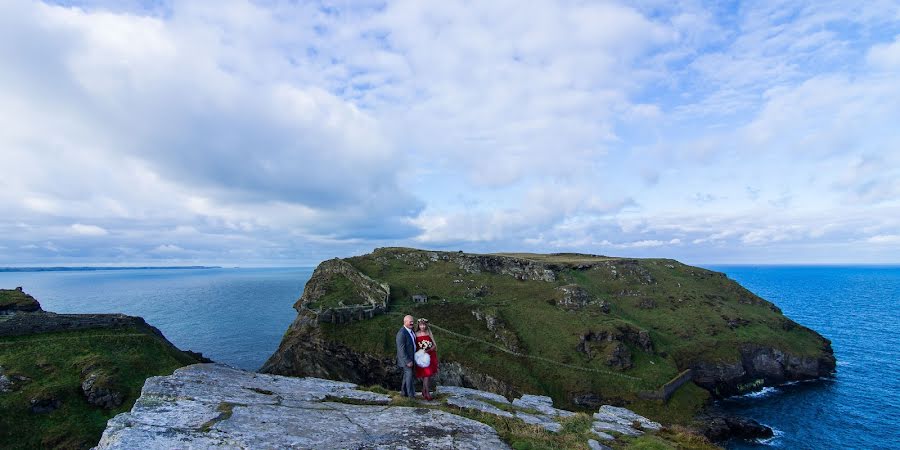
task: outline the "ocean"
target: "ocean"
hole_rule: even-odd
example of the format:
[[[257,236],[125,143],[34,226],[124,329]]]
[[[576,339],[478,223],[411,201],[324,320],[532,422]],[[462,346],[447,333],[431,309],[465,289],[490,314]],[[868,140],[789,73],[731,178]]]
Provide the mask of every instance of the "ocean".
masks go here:
[[[900,288],[900,267],[853,266],[847,267],[825,266],[806,267],[790,266],[710,266],[709,269],[721,271],[753,292],[779,306],[785,315],[831,339],[837,362],[837,374],[832,380],[798,383],[766,389],[761,392],[721,401],[715,406],[727,412],[752,418],[773,428],[777,436],[765,443],[731,442],[728,449],[783,448],[790,449],[900,449]]]
[[[0,289],[20,286],[39,301],[44,310],[60,313],[121,313],[143,317],[149,324],[158,328],[170,341],[181,349],[197,351],[214,360],[247,370],[257,370],[277,348],[284,333],[297,314],[292,305],[300,296],[314,268],[275,268],[143,269],[121,270],[59,271],[31,272],[0,272]]]
[[[777,304],[786,315],[832,339],[839,369],[834,379],[768,388],[762,392],[717,402],[715,408],[734,414],[751,417],[777,430],[775,438],[761,443],[729,442],[729,449],[783,448],[788,449],[900,449],[900,350],[900,267],[760,266],[706,266],[724,273],[760,296]],[[0,272],[0,288],[22,287],[40,301],[45,310],[63,313],[122,313],[141,316],[164,333],[168,339],[181,348],[199,351],[216,361],[256,371],[276,349],[284,332],[296,315],[292,307],[312,272],[312,268],[218,269],[138,269],[106,271],[30,272]]]

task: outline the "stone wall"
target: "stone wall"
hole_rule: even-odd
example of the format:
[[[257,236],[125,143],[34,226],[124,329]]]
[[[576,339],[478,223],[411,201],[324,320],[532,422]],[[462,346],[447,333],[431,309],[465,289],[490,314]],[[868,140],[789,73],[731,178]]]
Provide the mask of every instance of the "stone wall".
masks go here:
[[[643,399],[660,400],[666,403],[678,389],[693,378],[693,371],[690,369],[686,369],[679,374],[656,391],[643,392],[638,395]]]
[[[358,306],[352,306],[336,308],[327,308],[316,312],[316,318],[318,323],[331,323],[340,324],[363,320],[372,318],[385,312],[385,307],[382,305],[370,306],[372,305],[362,305]]]

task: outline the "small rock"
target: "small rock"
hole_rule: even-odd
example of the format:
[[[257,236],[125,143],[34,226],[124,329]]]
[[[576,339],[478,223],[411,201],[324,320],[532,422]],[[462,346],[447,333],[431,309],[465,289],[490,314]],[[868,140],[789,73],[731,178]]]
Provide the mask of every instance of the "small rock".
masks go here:
[[[51,396],[45,396],[30,399],[30,411],[35,414],[42,414],[51,412],[59,408],[62,403],[59,399]]]
[[[619,424],[621,423],[597,420],[592,425],[592,429],[594,432],[603,431],[609,431],[616,432],[630,436],[638,436],[644,433],[642,431],[636,430],[629,425]]]
[[[594,414],[594,418],[601,421],[608,421],[629,426],[634,422],[638,422],[643,429],[652,430],[656,431],[661,429],[661,424],[650,420],[631,411],[626,408],[607,405],[602,405],[598,412]]]
[[[520,398],[513,400],[512,405],[519,408],[536,410],[542,414],[554,416],[568,417],[575,414],[569,411],[557,409],[552,406],[552,398],[545,396],[525,394],[520,397]]]
[[[550,432],[557,433],[562,430],[562,425],[552,419],[556,416],[536,415],[527,413],[520,411],[516,411],[515,417],[526,423],[540,426]]]
[[[603,398],[599,394],[591,392],[583,392],[575,395],[572,399],[573,403],[579,406],[590,408],[597,408],[603,403]]]
[[[4,393],[12,391],[12,381],[9,376],[6,375],[3,367],[0,365],[0,393]]]
[[[593,439],[589,439],[588,441],[588,445],[591,450],[613,450],[609,447],[604,445]]]
[[[601,439],[609,441],[610,440],[615,440],[614,436],[611,435],[602,431],[595,429],[590,430],[595,434]]]
[[[500,409],[495,406],[483,401],[471,398],[456,396],[452,396],[447,399],[447,405],[455,406],[466,409],[471,409],[481,411],[493,415],[511,418],[514,417],[512,413]]]
[[[753,419],[733,416],[720,416],[709,418],[705,425],[700,432],[712,441],[723,441],[733,438],[748,439],[746,440],[771,438],[774,434],[771,428],[761,424]]]
[[[111,409],[120,406],[124,400],[124,394],[108,386],[101,386],[98,380],[101,380],[103,375],[98,371],[88,372],[81,384],[82,392],[89,404],[107,409]]]

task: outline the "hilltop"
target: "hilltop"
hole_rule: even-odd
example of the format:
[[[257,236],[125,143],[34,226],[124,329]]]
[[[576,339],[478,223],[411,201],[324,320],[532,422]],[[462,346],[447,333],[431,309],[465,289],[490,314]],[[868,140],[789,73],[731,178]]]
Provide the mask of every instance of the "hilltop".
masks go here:
[[[147,324],[142,318],[118,314],[59,314],[43,311],[36,299],[17,288],[13,290],[0,289],[0,412],[0,448],[90,448],[98,441],[108,419],[131,408],[141,392],[141,388],[148,377],[169,374],[179,367],[209,360],[196,353],[181,351],[168,341],[159,330]]]
[[[427,318],[432,322],[441,357],[441,384],[466,386],[514,397],[526,392],[551,396],[557,406],[586,411],[606,403],[626,406],[652,419],[668,423],[689,423],[711,398],[737,394],[793,380],[810,379],[831,375],[836,367],[829,340],[784,316],[777,306],[761,298],[719,273],[667,259],[639,259],[580,254],[474,254],[382,247],[367,255],[326,261],[317,268],[295,306],[298,316],[261,372],[298,376],[313,376],[395,388],[400,379],[394,363],[394,335],[404,313]]]

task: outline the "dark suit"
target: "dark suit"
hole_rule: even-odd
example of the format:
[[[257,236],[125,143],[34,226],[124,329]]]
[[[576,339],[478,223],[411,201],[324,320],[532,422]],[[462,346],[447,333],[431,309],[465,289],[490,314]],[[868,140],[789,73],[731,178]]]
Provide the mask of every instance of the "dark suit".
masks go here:
[[[415,348],[414,337],[411,336],[411,332],[403,326],[396,334],[397,360],[397,365],[402,369],[403,373],[401,388],[401,395],[414,398],[415,394],[413,367],[407,365],[410,363],[415,364],[414,360]]]

